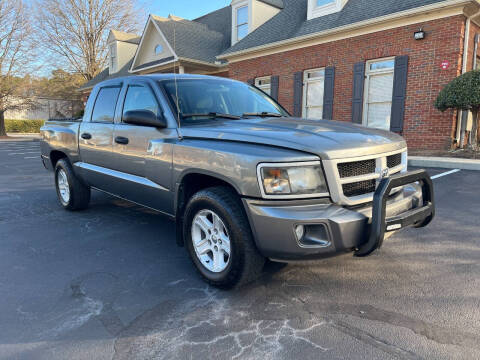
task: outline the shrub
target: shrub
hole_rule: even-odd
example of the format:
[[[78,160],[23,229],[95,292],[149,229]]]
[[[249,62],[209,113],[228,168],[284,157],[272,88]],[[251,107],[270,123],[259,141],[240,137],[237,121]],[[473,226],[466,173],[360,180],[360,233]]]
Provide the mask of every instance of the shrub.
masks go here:
[[[465,73],[451,81],[439,94],[435,102],[435,107],[441,111],[445,111],[448,109],[455,109],[459,110],[472,111],[473,117],[473,126],[472,130],[473,138],[473,148],[477,147],[478,120],[478,115],[480,108],[480,70],[475,70]]]
[[[19,120],[5,119],[5,125],[6,131],[12,133],[40,133],[40,128],[44,125],[44,120]]]

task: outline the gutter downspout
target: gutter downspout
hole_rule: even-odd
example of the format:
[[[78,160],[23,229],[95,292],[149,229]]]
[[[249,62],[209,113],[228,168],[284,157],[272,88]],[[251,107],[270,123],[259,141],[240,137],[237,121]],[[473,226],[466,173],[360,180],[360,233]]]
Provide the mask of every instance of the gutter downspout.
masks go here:
[[[470,16],[466,19],[465,28],[465,33],[463,53],[462,68],[462,74],[467,72],[468,53],[468,49],[470,34],[471,22],[472,18],[474,18],[480,15],[480,10],[478,12]],[[463,149],[464,145],[466,127],[468,119],[469,111],[462,111],[459,115],[460,119],[458,122],[456,139],[458,143],[460,148]]]

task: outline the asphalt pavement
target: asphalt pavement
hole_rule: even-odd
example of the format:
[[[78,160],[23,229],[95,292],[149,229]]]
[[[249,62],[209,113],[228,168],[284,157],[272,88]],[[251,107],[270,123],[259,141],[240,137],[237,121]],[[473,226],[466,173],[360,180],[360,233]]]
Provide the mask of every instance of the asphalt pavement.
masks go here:
[[[437,217],[427,229],[405,229],[386,240],[382,249],[370,257],[361,259],[348,255],[323,261],[284,265],[268,263],[263,278],[250,285],[236,291],[221,291],[205,285],[196,273],[184,249],[176,247],[173,223],[152,211],[98,192],[93,192],[91,207],[86,211],[74,213],[63,211],[57,203],[52,173],[45,171],[39,159],[39,142],[0,142],[0,359],[331,359],[480,359],[480,172],[460,171],[436,178]],[[432,169],[432,175],[439,175],[448,170]]]

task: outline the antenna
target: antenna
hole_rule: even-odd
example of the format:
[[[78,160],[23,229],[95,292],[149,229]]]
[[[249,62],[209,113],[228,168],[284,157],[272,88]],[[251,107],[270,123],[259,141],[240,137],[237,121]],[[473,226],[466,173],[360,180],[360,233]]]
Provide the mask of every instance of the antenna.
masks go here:
[[[181,125],[180,122],[180,111],[178,95],[178,87],[176,69],[176,61],[174,58],[173,64],[173,68],[175,87],[175,100],[177,111],[177,123],[179,129]],[[175,21],[176,20],[172,19],[173,23],[173,49],[176,57],[176,26]]]

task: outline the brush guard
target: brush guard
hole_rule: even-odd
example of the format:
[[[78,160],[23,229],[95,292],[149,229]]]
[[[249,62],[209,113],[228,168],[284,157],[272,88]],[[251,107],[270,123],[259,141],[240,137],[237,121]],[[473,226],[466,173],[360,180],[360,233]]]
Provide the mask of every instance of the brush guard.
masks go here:
[[[382,246],[386,231],[389,232],[402,229],[406,227],[413,226],[418,228],[427,226],[433,220],[435,213],[434,193],[432,180],[425,170],[418,170],[405,173],[398,174],[382,179],[374,195],[373,204],[371,229],[368,241],[355,251],[355,256],[360,257],[364,257],[371,254]],[[386,212],[387,200],[392,189],[414,183],[419,182],[422,188],[422,194],[423,204],[420,206],[398,215],[386,219]]]

